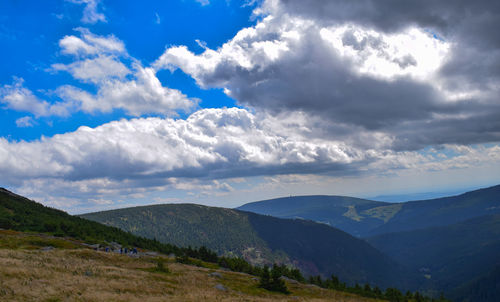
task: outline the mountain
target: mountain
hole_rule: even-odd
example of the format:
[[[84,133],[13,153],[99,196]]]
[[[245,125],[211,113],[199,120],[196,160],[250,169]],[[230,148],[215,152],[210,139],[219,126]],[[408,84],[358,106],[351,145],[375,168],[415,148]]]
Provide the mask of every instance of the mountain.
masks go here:
[[[488,284],[488,280],[495,280],[497,289],[490,288],[490,293],[485,295],[499,295],[500,289],[498,270],[500,266],[500,214],[491,215],[478,217],[462,222],[445,226],[434,227],[404,232],[390,233],[368,238],[368,242],[415,272],[419,271],[430,279],[427,287],[445,291],[455,297],[465,297],[473,292],[477,292],[475,298],[469,301],[478,301],[481,294],[485,292],[483,284]],[[497,301],[495,300],[483,300],[487,301]],[[479,282],[474,280],[484,280]]]
[[[307,219],[327,224],[333,227],[338,228],[356,236],[360,236],[384,224],[384,221],[391,218],[400,209],[400,205],[343,196],[331,196],[316,195],[312,196],[294,196],[249,203],[236,209],[246,211],[283,218],[290,218]]]
[[[324,301],[340,300],[345,301],[376,301],[372,297],[383,299],[393,297],[394,290],[390,288],[384,293],[355,288],[341,287],[337,290],[321,288],[312,284],[305,284],[289,278],[281,278],[288,288],[291,296],[266,290],[260,287],[257,276],[262,273],[262,268],[252,267],[239,259],[219,258],[205,249],[183,249],[156,241],[135,236],[122,230],[70,215],[62,211],[47,207],[0,187],[0,295],[3,301],[60,301],[64,300],[119,301],[253,301],[289,301],[290,299]],[[137,247],[133,253],[124,254],[119,251],[120,246]],[[280,267],[280,274],[286,274],[287,267]],[[178,257],[166,256],[174,251]],[[252,276],[238,271],[251,272]],[[207,262],[203,261],[204,256],[208,257]],[[115,250],[108,250],[111,245]]]
[[[392,260],[365,242],[337,229],[311,221],[283,219],[230,209],[210,207],[190,204],[169,204],[129,208],[86,214],[81,217],[126,230],[138,235],[181,246],[199,246],[204,245],[220,254],[227,254],[241,256],[253,263],[260,264],[272,261],[276,261],[295,265],[307,274],[337,275],[340,279],[348,282],[371,283],[382,287],[396,285],[402,288],[407,288],[411,276]]]
[[[281,198],[249,203],[237,208],[242,210],[261,214],[284,218],[303,218],[325,223],[359,237],[364,237],[393,232],[407,231],[436,226],[442,226],[460,222],[472,218],[496,213],[500,213],[500,185],[492,187],[468,192],[457,196],[399,203],[380,202],[341,196],[304,196]]]
[[[452,224],[476,217],[498,213],[500,213],[500,185],[477,190],[454,196],[428,200],[405,202],[398,213],[383,225],[371,231],[371,235],[412,230],[435,226],[443,226]]]

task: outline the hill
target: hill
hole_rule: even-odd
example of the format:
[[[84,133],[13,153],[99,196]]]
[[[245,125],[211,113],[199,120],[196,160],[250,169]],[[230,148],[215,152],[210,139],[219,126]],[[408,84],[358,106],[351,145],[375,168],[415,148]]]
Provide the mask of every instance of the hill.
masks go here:
[[[178,247],[168,244],[163,244],[153,240],[139,237],[114,227],[107,226],[93,221],[70,215],[65,212],[45,206],[41,204],[11,192],[3,188],[0,188],[0,229],[8,229],[20,231],[42,232],[52,234],[59,237],[68,236],[74,238],[96,243],[103,242],[117,242],[126,246],[134,246],[166,253],[178,252]]]
[[[413,230],[436,226],[442,226],[489,214],[500,213],[500,185],[492,187],[468,192],[460,195],[436,199],[394,203],[379,202],[343,196],[304,196],[281,198],[250,203],[243,205],[237,209],[284,218],[303,218],[325,223],[359,237],[367,237],[387,233]]]
[[[169,204],[129,208],[81,215],[82,217],[126,230],[138,235],[181,246],[197,246],[204,245],[222,254],[242,256],[251,263],[260,264],[273,261],[294,265],[307,274],[329,276],[334,273],[342,280],[352,283],[369,283],[384,287],[393,285],[402,288],[407,288],[413,275],[409,275],[393,261],[365,242],[337,229],[311,221],[282,219],[229,209],[209,207],[189,204]]]
[[[131,256],[92,250],[78,241],[41,234],[30,234],[11,231],[0,230],[0,297],[2,301],[291,301],[344,301],[348,302],[365,301],[383,301],[362,297],[354,294],[320,288],[312,285],[286,281],[291,294],[287,295],[270,292],[258,287],[258,281],[253,276],[241,273],[220,270],[215,267],[202,267],[175,263],[174,259],[162,255],[133,257]],[[158,269],[159,262],[164,263],[164,269]]]
[[[368,238],[370,243],[399,262],[405,265],[415,272],[419,271],[427,276],[430,282],[426,286],[427,288],[445,291],[455,297],[466,297],[476,292],[475,298],[469,301],[479,301],[480,293],[486,293],[484,284],[488,284],[489,280],[497,280],[496,286],[490,287],[489,295],[500,294],[500,283],[498,283],[498,267],[500,267],[500,214],[495,214],[475,218],[455,224],[404,232],[390,233]],[[484,279],[483,281],[473,282],[477,280]],[[489,299],[484,301],[497,301]]]

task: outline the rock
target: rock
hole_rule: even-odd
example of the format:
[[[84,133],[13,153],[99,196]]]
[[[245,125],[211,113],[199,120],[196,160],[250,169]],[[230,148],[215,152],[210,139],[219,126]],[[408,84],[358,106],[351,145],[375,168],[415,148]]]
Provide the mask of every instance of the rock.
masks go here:
[[[306,286],[310,288],[319,288],[317,289],[321,288],[317,285],[313,284],[307,284]]]
[[[296,284],[299,283],[297,280],[291,279],[285,276],[281,276],[280,279],[284,281],[288,282],[292,284]]]
[[[91,244],[93,245],[88,245],[89,247],[95,250],[98,250],[100,248],[100,244]]]
[[[213,272],[209,274],[209,276],[219,278],[223,278],[222,274],[221,274],[218,272]]]
[[[222,291],[227,291],[227,289],[224,285],[220,284],[216,284],[218,285],[215,285],[215,288]]]
[[[42,247],[41,250],[44,251],[50,251],[54,249],[54,247],[50,246],[44,246],[46,247]]]

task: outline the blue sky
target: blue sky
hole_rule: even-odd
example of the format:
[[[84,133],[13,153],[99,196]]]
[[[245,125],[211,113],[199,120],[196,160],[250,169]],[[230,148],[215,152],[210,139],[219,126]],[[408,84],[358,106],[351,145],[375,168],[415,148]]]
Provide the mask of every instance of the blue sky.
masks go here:
[[[169,202],[189,202],[232,207],[255,200],[289,195],[330,194],[366,197],[395,195],[403,196],[435,196],[500,183],[499,86],[500,46],[492,25],[500,22],[499,14],[488,1],[452,5],[444,3],[397,7],[373,0],[369,8],[346,0],[288,0],[236,1],[232,0],[132,1],[86,0],[30,1],[1,1],[0,7],[0,185],[49,205],[75,213],[135,205]]]
[[[4,58],[0,75],[0,83],[12,83],[14,77],[23,78],[26,84],[40,97],[51,98],[50,91],[62,84],[82,85],[66,73],[47,72],[51,64],[69,61],[67,57],[60,54],[58,42],[64,35],[73,35],[77,27],[85,27],[91,29],[94,34],[101,35],[113,34],[124,42],[129,53],[146,65],[156,60],[168,45],[186,45],[195,52],[203,51],[195,40],[204,41],[208,47],[216,47],[233,37],[241,27],[251,26],[255,21],[250,20],[252,6],[242,6],[238,1],[214,1],[209,5],[203,5],[193,0],[183,1],[107,1],[105,6],[99,3],[97,11],[105,14],[106,22],[81,22],[84,4],[73,3],[69,1],[30,1],[28,6],[24,1],[1,1],[0,6],[0,55]],[[127,116],[122,112],[115,112],[108,114],[79,114],[70,117],[41,119],[37,123],[37,127],[21,128],[17,127],[15,121],[26,114],[12,110],[1,110],[0,115],[0,136],[8,137],[14,140],[29,140],[36,139],[43,135],[52,135],[76,130],[81,125],[95,126]],[[158,79],[172,87],[176,87],[189,96],[199,98],[201,107],[231,107],[235,105],[235,101],[224,94],[221,89],[204,90],[199,88],[190,77],[180,72],[163,71],[158,74]]]

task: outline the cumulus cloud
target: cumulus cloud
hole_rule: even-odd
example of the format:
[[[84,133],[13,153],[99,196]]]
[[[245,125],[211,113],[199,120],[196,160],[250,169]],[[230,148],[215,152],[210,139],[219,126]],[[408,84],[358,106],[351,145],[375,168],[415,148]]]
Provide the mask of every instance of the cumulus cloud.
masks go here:
[[[35,117],[52,116],[68,116],[73,110],[74,104],[71,102],[62,102],[50,103],[35,96],[32,91],[23,86],[24,80],[21,78],[15,78],[13,84],[0,87],[0,104],[4,104],[5,107],[12,110],[32,113]],[[17,125],[27,125],[28,120],[26,119],[21,121]]]
[[[31,142],[10,142],[4,139],[0,139],[0,171],[8,171],[12,179],[23,178],[52,177],[77,180],[104,177],[112,179],[137,178],[199,177],[224,178],[240,175],[292,172],[298,172],[308,166],[316,166],[319,171],[331,165],[341,166],[365,160],[364,155],[344,143],[311,138],[293,130],[294,125],[282,124],[279,133],[270,128],[265,118],[257,116],[243,109],[232,108],[228,109],[203,109],[193,114],[186,120],[151,118],[115,121],[95,128],[80,127],[77,131]]]
[[[163,86],[157,77],[154,68],[144,67],[136,60],[129,56],[122,41],[112,35],[106,36],[95,35],[86,29],[78,28],[79,36],[66,36],[60,40],[61,53],[72,56],[75,61],[68,64],[53,64],[50,70],[55,72],[62,71],[68,72],[76,79],[82,82],[94,84],[98,90],[94,95],[86,90],[70,85],[64,85],[57,88],[55,94],[67,102],[79,104],[79,110],[90,113],[101,112],[110,112],[115,109],[122,109],[128,114],[134,116],[149,114],[176,115],[178,110],[188,112],[197,105],[197,100],[189,98],[178,90]]]
[[[68,1],[77,4],[84,4],[85,6],[84,10],[83,11],[83,15],[81,21],[85,23],[94,24],[98,22],[107,22],[106,18],[104,14],[98,11],[98,7],[100,3],[100,0],[66,0]]]
[[[113,54],[117,55],[126,53],[124,43],[113,35],[105,36],[99,36],[92,33],[87,28],[77,28],[76,30],[80,33],[80,37],[72,35],[68,35],[64,37],[59,41],[59,45],[63,54],[79,56],[84,56],[100,54],[106,54],[108,55]]]
[[[153,68],[145,68],[138,64],[134,64],[133,78],[129,80],[125,80],[118,78],[113,79],[112,70],[106,69],[105,74],[97,72],[90,75],[86,68],[85,73],[90,79],[98,82],[98,90],[96,95],[76,87],[68,85],[59,87],[56,91],[57,95],[61,98],[68,101],[79,103],[82,111],[91,113],[98,112],[110,112],[115,109],[122,109],[128,114],[134,116],[139,116],[145,114],[176,115],[178,110],[182,110],[188,112],[195,106],[196,100],[190,99],[178,90],[169,88],[163,86],[156,76]],[[102,75],[106,80],[101,80]]]
[[[456,143],[461,144],[499,141],[498,118],[500,114],[498,76],[495,67],[500,61],[495,35],[479,16],[485,16],[487,20],[498,19],[498,5],[487,1],[458,1],[457,5],[447,2],[425,1],[407,1],[403,4],[396,1],[281,1],[270,0],[265,2],[254,12],[264,17],[254,26],[242,29],[229,41],[216,49],[206,49],[202,54],[195,54],[184,46],[169,47],[153,66],[158,69],[180,69],[193,77],[202,88],[220,87],[242,104],[274,113],[292,111],[300,111],[327,119],[333,126],[353,126],[352,135],[356,135],[358,129],[381,132],[393,138],[393,149],[413,150],[436,144]],[[470,28],[473,24],[481,32],[471,38]],[[482,53],[485,59],[476,64]],[[470,10],[471,15],[463,13]]]
[[[60,71],[67,71],[75,78],[87,82],[95,83],[96,84],[106,79],[112,78],[122,79],[131,72],[125,65],[114,58],[109,56],[98,56],[97,58],[81,60],[70,64],[53,64],[52,66],[53,70]]]
[[[82,83],[94,85],[96,89],[95,93],[88,92],[88,88],[84,89],[73,85],[63,85],[46,94],[52,98],[45,100],[38,97],[35,93],[24,86],[23,78],[15,78],[13,84],[0,87],[0,104],[4,104],[4,108],[18,111],[31,113],[37,118],[41,117],[58,116],[66,117],[76,112],[82,111],[86,113],[109,113],[116,109],[122,109],[127,115],[138,116],[149,114],[176,116],[179,111],[189,112],[196,107],[198,100],[189,98],[179,90],[163,86],[157,76],[154,68],[142,66],[140,62],[128,55],[124,43],[113,35],[101,36],[91,33],[88,29],[77,28],[78,36],[68,35],[62,38],[59,42],[62,54],[70,56],[74,61],[66,64],[58,63],[54,64],[46,71],[53,72],[67,72]],[[17,125],[28,125],[20,121]]]
[[[173,189],[191,192],[200,198],[207,195],[222,196],[233,192],[234,188],[227,179],[255,176],[271,176],[275,179],[285,179],[275,175],[295,175],[292,179],[301,179],[300,173],[309,179],[310,174],[344,177],[363,174],[382,175],[404,169],[424,171],[462,169],[487,165],[500,159],[500,146],[465,147],[456,145],[446,145],[444,150],[431,149],[425,152],[396,152],[389,149],[390,139],[382,135],[364,134],[365,146],[349,135],[325,138],[320,134],[323,122],[308,119],[300,115],[272,117],[261,113],[252,113],[244,109],[230,108],[226,109],[203,109],[194,113],[187,119],[142,118],[116,121],[94,128],[82,126],[74,132],[47,137],[33,142],[0,140],[0,170],[4,182],[19,188],[21,193],[54,201],[54,197],[67,208],[82,203],[90,207],[94,199],[96,208],[111,198],[115,200],[153,191]]]

